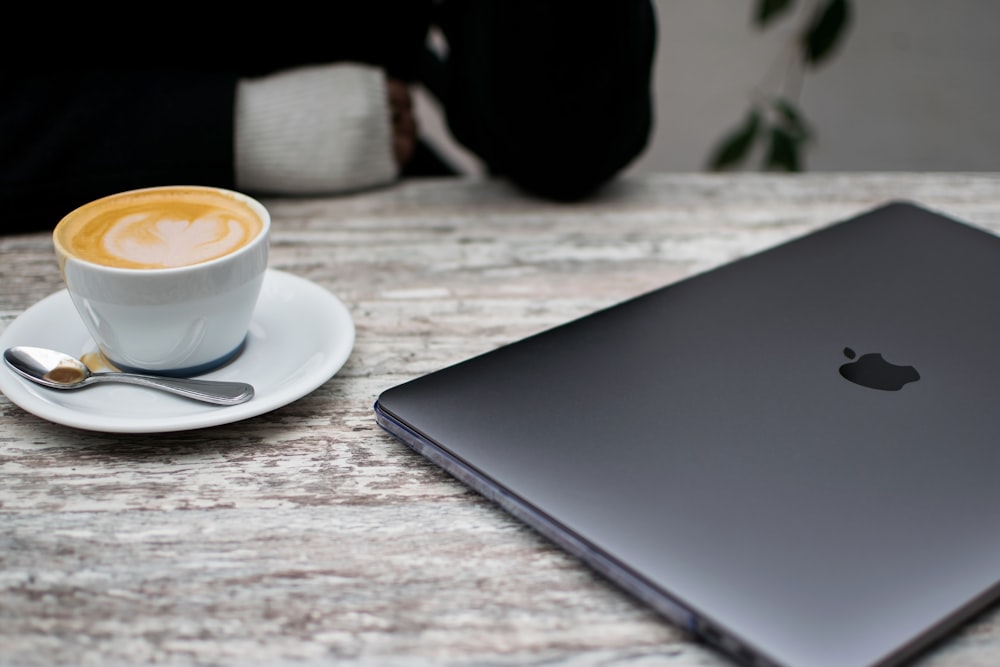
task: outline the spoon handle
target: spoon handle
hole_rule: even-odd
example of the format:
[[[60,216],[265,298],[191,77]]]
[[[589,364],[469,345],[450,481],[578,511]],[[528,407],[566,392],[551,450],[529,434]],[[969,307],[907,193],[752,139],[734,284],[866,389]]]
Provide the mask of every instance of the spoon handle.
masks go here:
[[[253,385],[241,382],[202,380],[186,378],[177,378],[114,372],[116,373],[94,373],[89,379],[93,382],[118,382],[155,388],[204,402],[222,405],[236,405],[250,400],[254,395]]]

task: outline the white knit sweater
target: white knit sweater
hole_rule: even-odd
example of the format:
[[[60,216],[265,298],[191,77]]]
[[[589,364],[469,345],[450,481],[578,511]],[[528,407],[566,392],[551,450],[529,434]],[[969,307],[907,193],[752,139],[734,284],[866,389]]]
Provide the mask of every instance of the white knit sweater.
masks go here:
[[[235,120],[235,163],[237,187],[249,191],[282,195],[325,195],[386,184],[398,178],[398,169],[393,156],[391,128],[385,77],[381,69],[361,64],[341,64],[304,67],[259,78],[241,80],[237,86]]]

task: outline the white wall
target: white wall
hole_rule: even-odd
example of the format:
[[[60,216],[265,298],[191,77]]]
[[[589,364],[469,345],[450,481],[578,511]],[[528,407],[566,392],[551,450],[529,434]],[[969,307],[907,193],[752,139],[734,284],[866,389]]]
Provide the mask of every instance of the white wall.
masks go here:
[[[852,0],[853,20],[841,48],[820,69],[806,73],[799,101],[817,136],[805,154],[806,171],[867,170],[1000,170],[1000,40],[1000,0]],[[630,169],[638,171],[701,171],[717,139],[741,120],[755,87],[772,93],[776,86],[765,83],[770,69],[782,63],[781,50],[794,40],[803,15],[790,16],[763,31],[751,28],[751,11],[757,0],[657,0],[659,43],[656,69],[657,127],[653,144]],[[797,0],[801,13],[815,4],[813,0]]]

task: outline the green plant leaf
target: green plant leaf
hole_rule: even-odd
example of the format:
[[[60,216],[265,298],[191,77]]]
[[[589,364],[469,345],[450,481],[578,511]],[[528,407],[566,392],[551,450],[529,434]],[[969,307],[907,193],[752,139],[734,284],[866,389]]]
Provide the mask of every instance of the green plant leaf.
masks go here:
[[[805,58],[809,64],[816,65],[828,57],[843,35],[849,19],[850,12],[847,0],[830,0],[823,9],[819,11],[804,35]]]
[[[761,28],[765,26],[792,6],[792,0],[758,0],[754,20],[755,25]]]
[[[769,149],[765,161],[765,167],[769,170],[778,171],[797,172],[801,171],[800,158],[800,152],[803,142],[783,128],[778,126],[771,128]]]
[[[722,139],[709,162],[710,169],[714,171],[721,171],[735,167],[744,160],[757,137],[761,123],[761,113],[754,107],[747,114],[740,126]]]
[[[779,125],[786,131],[794,137],[804,143],[812,138],[812,130],[805,120],[804,116],[792,102],[786,98],[780,97],[772,100],[772,106],[776,113]]]

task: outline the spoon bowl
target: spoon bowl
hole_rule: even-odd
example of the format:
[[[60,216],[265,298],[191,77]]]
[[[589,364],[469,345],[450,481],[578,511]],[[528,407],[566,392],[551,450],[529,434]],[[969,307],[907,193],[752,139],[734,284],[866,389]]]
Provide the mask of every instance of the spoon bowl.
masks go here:
[[[50,349],[27,346],[15,346],[4,350],[4,360],[11,369],[23,378],[49,388],[61,390],[75,390],[102,382],[117,382],[154,388],[199,401],[220,405],[236,405],[250,400],[254,395],[254,388],[249,383],[165,377],[123,372],[93,372],[80,360],[70,355]]]

